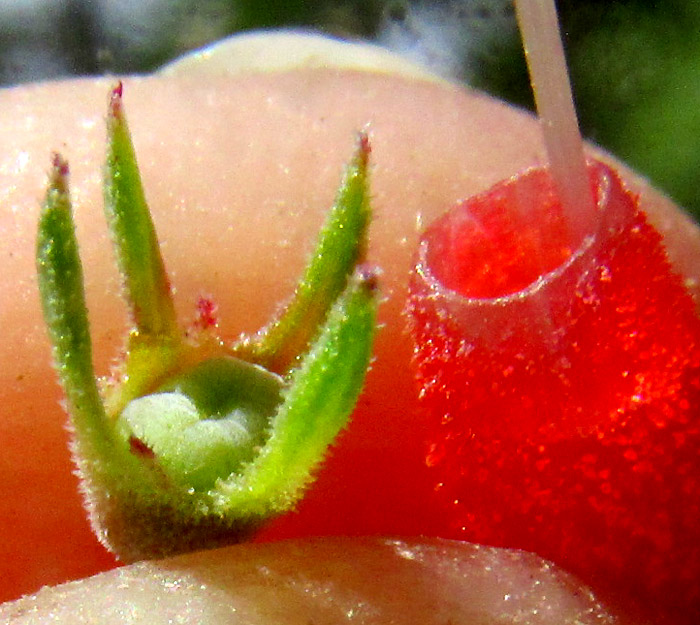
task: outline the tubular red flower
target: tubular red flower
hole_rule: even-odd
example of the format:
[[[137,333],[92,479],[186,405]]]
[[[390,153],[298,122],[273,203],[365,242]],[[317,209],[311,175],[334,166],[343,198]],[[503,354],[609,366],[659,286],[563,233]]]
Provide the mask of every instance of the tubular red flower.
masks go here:
[[[696,580],[700,577],[700,529],[696,523],[700,493],[700,426],[695,415],[700,403],[700,322],[692,299],[670,267],[659,236],[639,210],[636,201],[609,167],[597,162],[588,166],[598,210],[598,229],[576,249],[568,250],[561,208],[547,170],[534,169],[456,207],[428,229],[421,242],[408,305],[420,394],[432,422],[426,462],[434,467],[434,482],[445,511],[445,535],[491,544],[515,546],[549,557],[593,583],[648,600],[659,612],[679,610],[679,623],[700,611]]]

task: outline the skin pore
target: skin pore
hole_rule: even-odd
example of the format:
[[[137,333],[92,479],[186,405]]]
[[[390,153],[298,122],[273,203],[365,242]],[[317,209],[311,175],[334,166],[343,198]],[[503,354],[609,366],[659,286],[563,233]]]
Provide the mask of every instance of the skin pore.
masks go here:
[[[412,352],[401,315],[408,273],[420,229],[457,202],[546,159],[536,119],[483,95],[403,70],[357,68],[351,59],[330,65],[315,56],[300,59],[298,68],[274,71],[275,64],[254,71],[228,70],[226,48],[175,71],[172,67],[161,75],[124,79],[125,103],[149,202],[174,287],[179,318],[194,318],[197,298],[204,293],[217,301],[222,334],[231,338],[261,326],[293,288],[353,147],[356,130],[367,127],[372,145],[372,190],[374,214],[368,260],[382,268],[381,287],[384,296],[372,370],[353,422],[297,513],[280,520],[265,535],[270,538],[339,533],[414,534],[429,528],[429,514],[415,508],[426,490],[418,436],[404,440],[420,421],[408,361]],[[101,181],[105,144],[104,118],[111,77],[34,85],[0,91],[0,180],[1,315],[5,336],[0,352],[0,400],[3,406],[0,517],[4,535],[0,545],[0,600],[11,599],[42,586],[93,573],[113,563],[91,535],[81,508],[67,450],[65,423],[36,291],[34,256],[37,217],[52,150],[60,150],[70,163],[72,195],[85,273],[97,371],[105,375],[122,346],[126,320],[102,210]],[[623,169],[628,183],[641,194],[643,208],[666,239],[669,255],[697,297],[700,274],[700,233],[681,211],[640,179]]]

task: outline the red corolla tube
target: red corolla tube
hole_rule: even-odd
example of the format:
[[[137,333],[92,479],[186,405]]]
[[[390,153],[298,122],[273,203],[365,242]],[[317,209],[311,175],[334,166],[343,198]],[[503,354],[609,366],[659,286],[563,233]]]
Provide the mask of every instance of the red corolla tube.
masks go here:
[[[587,167],[577,166],[577,130],[572,108],[565,115],[546,93],[567,91],[555,73],[538,82],[538,64],[556,58],[564,62],[556,30],[556,46],[528,52],[551,165],[526,171],[460,204],[430,226],[421,239],[407,306],[421,400],[431,422],[426,462],[432,469],[444,536],[534,551],[564,566],[613,599],[635,606],[655,623],[696,623],[700,615],[700,324],[693,299],[669,264],[660,236],[648,223],[635,197],[609,166],[589,159]],[[546,3],[536,2],[518,7],[525,37],[532,20]],[[554,16],[553,4],[542,15]]]

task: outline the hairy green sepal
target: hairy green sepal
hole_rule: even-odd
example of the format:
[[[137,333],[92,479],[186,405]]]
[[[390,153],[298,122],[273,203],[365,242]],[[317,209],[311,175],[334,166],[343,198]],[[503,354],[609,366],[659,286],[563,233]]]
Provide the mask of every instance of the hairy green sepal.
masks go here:
[[[177,323],[169,283],[146,201],[123,110],[120,85],[112,93],[108,118],[108,148],[105,187],[105,206],[133,324],[121,378],[100,394],[92,364],[92,352],[81,265],[67,186],[68,166],[56,155],[39,224],[37,263],[42,303],[60,379],[66,393],[75,438],[73,448],[93,528],[105,545],[126,561],[156,557],[244,540],[270,517],[290,509],[299,500],[333,439],[346,424],[359,395],[370,360],[375,321],[375,275],[363,267],[369,216],[367,181],[368,141],[363,134],[308,266],[291,301],[281,316],[255,335],[228,346],[208,329],[195,339],[184,333]]]

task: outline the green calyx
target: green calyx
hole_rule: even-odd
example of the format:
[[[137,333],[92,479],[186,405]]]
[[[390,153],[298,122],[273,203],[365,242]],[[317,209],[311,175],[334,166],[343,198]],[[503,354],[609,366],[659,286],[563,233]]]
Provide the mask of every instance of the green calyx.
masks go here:
[[[363,268],[369,218],[367,179],[368,142],[362,134],[314,253],[286,311],[257,334],[229,345],[208,331],[193,339],[180,328],[175,314],[170,287],[144,193],[122,105],[121,84],[111,94],[108,118],[108,148],[105,187],[105,206],[133,323],[120,381],[100,393],[94,371],[82,272],[67,183],[68,165],[55,155],[38,230],[37,263],[42,303],[61,383],[64,387],[75,437],[73,449],[94,530],[105,544],[125,561],[156,557],[243,540],[268,519],[295,506],[337,433],[346,425],[361,390],[370,359],[375,323],[376,275]]]

